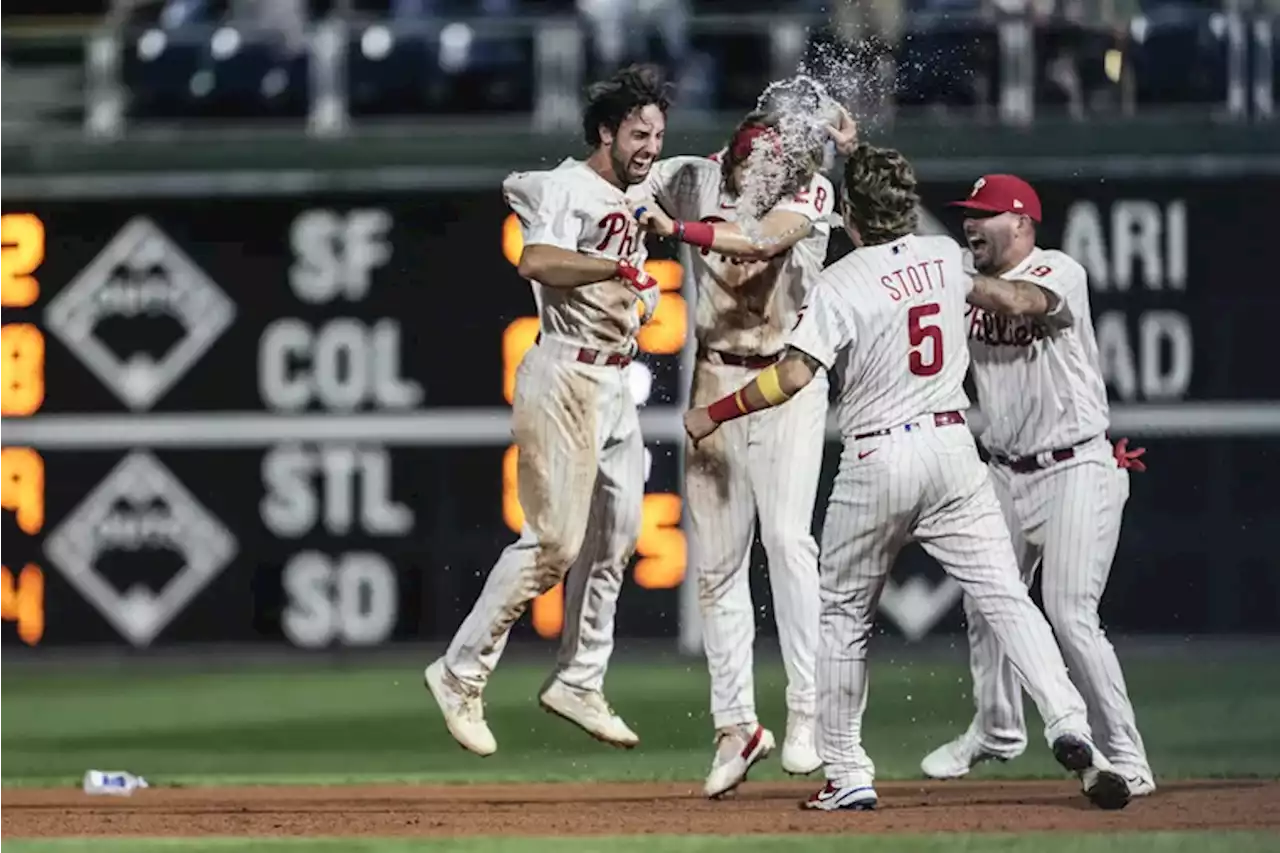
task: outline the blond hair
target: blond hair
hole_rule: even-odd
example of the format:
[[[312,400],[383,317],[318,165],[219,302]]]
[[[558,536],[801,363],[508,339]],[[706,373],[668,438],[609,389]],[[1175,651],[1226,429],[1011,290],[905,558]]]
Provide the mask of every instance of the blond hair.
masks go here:
[[[920,199],[916,191],[917,181],[911,163],[898,150],[876,147],[864,142],[857,145],[845,164],[844,181],[849,213],[866,246],[890,242],[916,230],[918,223],[917,206]]]

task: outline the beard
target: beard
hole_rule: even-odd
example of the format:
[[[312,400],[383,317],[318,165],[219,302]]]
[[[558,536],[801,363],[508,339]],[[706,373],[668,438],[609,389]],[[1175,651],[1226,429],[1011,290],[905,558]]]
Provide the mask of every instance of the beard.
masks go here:
[[[623,157],[616,142],[610,148],[610,159],[615,176],[623,187],[633,185],[643,180],[643,176],[639,177],[634,176],[630,167],[631,161]]]

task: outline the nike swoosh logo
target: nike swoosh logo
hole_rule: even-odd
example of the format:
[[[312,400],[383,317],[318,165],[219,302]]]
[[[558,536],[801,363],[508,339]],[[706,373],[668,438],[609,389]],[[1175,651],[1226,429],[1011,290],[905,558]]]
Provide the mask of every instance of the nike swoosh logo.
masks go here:
[[[878,450],[878,447],[873,449],[859,452],[857,457],[860,461]]]

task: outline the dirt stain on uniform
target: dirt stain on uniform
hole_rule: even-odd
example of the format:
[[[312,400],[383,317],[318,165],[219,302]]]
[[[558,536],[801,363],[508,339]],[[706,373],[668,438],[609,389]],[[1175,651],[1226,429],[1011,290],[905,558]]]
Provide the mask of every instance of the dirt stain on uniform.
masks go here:
[[[695,446],[689,440],[686,450],[686,465],[690,477],[711,485],[718,499],[723,503],[729,500],[729,464],[724,431],[719,430]],[[696,365],[691,386],[691,400],[695,406],[708,405],[732,389],[723,389],[721,380],[709,369],[709,364],[700,359]]]

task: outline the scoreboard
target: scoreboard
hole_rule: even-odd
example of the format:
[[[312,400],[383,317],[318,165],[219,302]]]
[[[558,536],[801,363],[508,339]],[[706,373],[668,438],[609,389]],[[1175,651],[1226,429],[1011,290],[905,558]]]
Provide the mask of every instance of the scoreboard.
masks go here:
[[[133,646],[209,641],[274,642],[314,648],[447,638],[473,603],[493,562],[522,524],[509,422],[515,370],[537,333],[530,288],[515,272],[521,232],[497,188],[446,192],[418,189],[267,192],[242,179],[206,196],[187,194],[162,181],[139,196],[6,198],[3,203],[3,420],[0,605],[4,647],[100,643]],[[1270,175],[1100,180],[1085,175],[1035,181],[1044,206],[1041,245],[1062,247],[1085,266],[1102,370],[1112,402],[1113,430],[1149,447],[1150,471],[1134,478],[1104,617],[1120,630],[1274,630],[1277,622],[1271,536],[1280,524],[1278,387],[1261,349],[1272,327],[1267,201],[1280,191],[1280,178]],[[696,597],[679,593],[689,550],[681,527],[680,426],[691,346],[682,272],[671,246],[655,242],[649,268],[665,290],[658,317],[640,334],[641,357],[627,369],[646,439],[647,475],[641,536],[617,611],[619,636],[673,636],[695,623]],[[908,638],[959,627],[959,592],[922,553],[905,554],[881,600],[881,614]],[[967,195],[971,184],[923,182],[924,228],[957,231],[943,203]],[[538,599],[516,633],[552,639],[560,630],[563,602],[558,588]],[[753,583],[760,634],[771,632],[767,583]],[[828,446],[816,524],[839,456]],[[850,249],[836,232],[829,260]],[[764,562],[758,549],[751,571],[760,582]]]
[[[495,188],[493,192],[376,194],[5,202],[3,218],[4,643],[29,644],[283,640],[306,648],[447,637],[469,609],[493,560],[522,525],[508,418],[516,368],[538,332],[529,285],[515,274],[521,231]],[[647,442],[648,481],[640,540],[620,621],[633,634],[674,634],[686,556],[675,444]],[[627,370],[646,423],[676,417],[688,323],[679,262],[659,255],[648,265],[665,292],[658,314],[640,335],[641,356]],[[563,599],[558,588],[539,598],[521,630],[552,638],[560,632]]]

